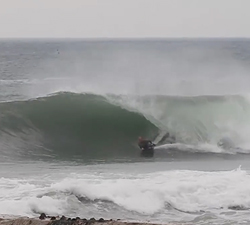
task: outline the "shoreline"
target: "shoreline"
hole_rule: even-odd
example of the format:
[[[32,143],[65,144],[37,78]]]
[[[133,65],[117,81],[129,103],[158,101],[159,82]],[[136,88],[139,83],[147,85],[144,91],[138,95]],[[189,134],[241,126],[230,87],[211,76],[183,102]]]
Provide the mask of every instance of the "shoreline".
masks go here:
[[[0,216],[0,225],[180,225],[183,223],[152,223],[148,221],[146,222],[140,222],[124,221],[120,219],[111,219],[107,220],[102,218],[97,219],[93,218],[88,219],[84,218],[77,217],[75,218],[69,218],[64,216],[58,217],[60,216],[47,216],[43,213],[37,218],[24,217],[18,216],[20,217],[14,216],[15,217],[6,216],[6,219],[4,216]]]

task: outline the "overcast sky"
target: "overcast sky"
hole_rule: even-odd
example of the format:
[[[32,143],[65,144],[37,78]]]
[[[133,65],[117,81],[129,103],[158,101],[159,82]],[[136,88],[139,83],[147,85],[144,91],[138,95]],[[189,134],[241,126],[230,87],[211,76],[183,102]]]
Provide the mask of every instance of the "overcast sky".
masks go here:
[[[136,37],[199,37],[250,37],[250,0],[0,0],[0,37],[66,37],[89,38],[93,37],[110,38],[117,37],[121,38]]]

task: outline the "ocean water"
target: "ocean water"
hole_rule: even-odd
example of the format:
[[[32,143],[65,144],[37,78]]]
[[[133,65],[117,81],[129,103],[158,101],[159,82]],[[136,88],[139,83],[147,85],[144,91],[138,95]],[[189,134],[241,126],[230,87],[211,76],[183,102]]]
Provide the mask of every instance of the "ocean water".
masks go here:
[[[250,39],[182,39],[150,40],[101,40],[19,39],[7,40],[1,39],[0,44],[0,215],[7,215],[36,217],[43,212],[49,215],[62,215],[83,218],[98,217],[137,221],[165,223],[169,222],[189,224],[250,224],[250,98]],[[157,145],[154,158],[141,158],[137,144],[138,135],[152,139]],[[167,131],[176,138],[176,143],[171,144],[161,139]]]

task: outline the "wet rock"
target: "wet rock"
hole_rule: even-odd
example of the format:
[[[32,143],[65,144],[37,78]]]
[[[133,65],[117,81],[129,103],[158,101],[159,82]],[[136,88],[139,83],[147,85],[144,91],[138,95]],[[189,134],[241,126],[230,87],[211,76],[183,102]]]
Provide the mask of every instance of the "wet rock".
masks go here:
[[[96,219],[94,218],[89,218],[91,219],[87,220],[85,224],[88,225],[92,224],[96,222]]]
[[[65,221],[66,219],[66,217],[64,215],[59,219]]]
[[[52,215],[51,220],[56,220],[56,218],[57,217],[53,216]]]
[[[41,213],[41,215],[39,217],[40,220],[44,220],[46,218],[46,214],[45,213]]]
[[[36,218],[37,219],[26,218],[8,219],[0,220],[0,225],[88,225],[96,225],[97,221],[93,218],[91,218],[92,220],[94,222],[90,222],[91,220],[81,219],[74,222],[71,220],[61,220],[60,221],[59,217],[54,217],[57,218],[57,219],[53,221],[45,220],[40,220]],[[114,222],[109,222],[110,220],[104,220],[104,221],[103,225],[156,225],[158,224],[139,223],[119,222],[115,221],[117,220],[112,220]],[[45,215],[47,219],[52,217],[49,217]],[[86,220],[86,223],[82,222]],[[102,222],[102,218],[99,219],[100,220],[101,219]]]
[[[97,221],[99,222],[103,222],[106,221],[102,218],[101,218]]]

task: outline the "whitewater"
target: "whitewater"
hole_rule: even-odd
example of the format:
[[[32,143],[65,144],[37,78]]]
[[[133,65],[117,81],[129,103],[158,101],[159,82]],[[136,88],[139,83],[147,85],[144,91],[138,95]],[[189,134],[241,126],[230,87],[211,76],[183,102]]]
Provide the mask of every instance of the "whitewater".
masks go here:
[[[245,224],[250,222],[250,165],[250,115],[249,78],[250,39],[180,39],[158,40],[77,40],[22,39],[20,40],[0,40],[0,199],[0,214],[5,215],[34,217],[43,212],[50,215],[114,218],[132,221],[146,221],[162,223],[179,222],[186,224]],[[140,136],[148,138],[157,143],[154,158],[141,158],[136,139]],[[175,137],[176,143],[172,144],[160,139],[168,132]]]

